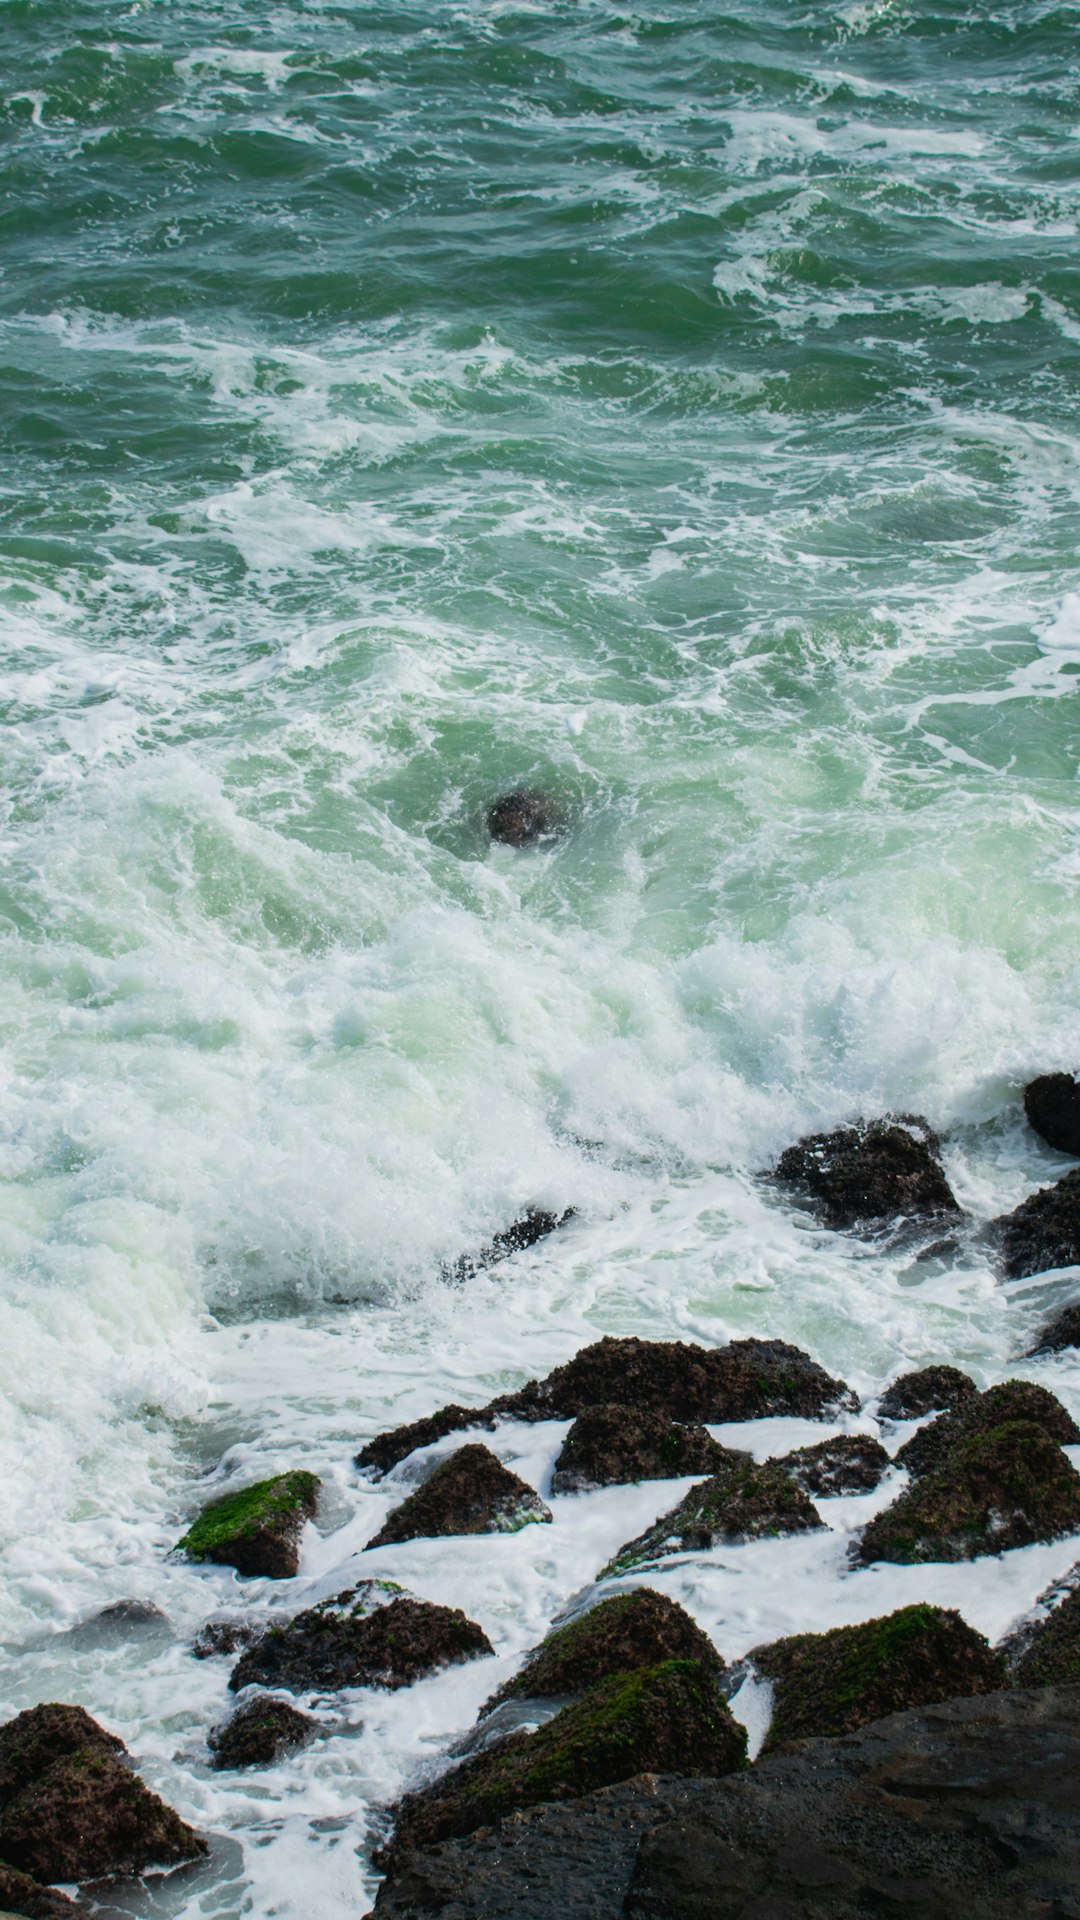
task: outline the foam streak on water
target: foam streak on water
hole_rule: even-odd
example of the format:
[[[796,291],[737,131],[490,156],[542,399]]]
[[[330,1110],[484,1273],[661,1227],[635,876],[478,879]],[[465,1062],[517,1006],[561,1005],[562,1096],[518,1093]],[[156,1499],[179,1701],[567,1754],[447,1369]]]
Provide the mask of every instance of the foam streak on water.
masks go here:
[[[1022,1125],[1017,1090],[1036,1070],[1080,1065],[1076,813],[1080,501],[1077,8],[1034,1],[603,8],[584,0],[426,5],[6,0],[0,61],[0,802],[0,1262],[0,1588],[7,1706],[77,1697],[119,1730],[178,1806],[220,1838],[206,1878],[136,1898],[125,1912],[297,1919],[363,1910],[370,1808],[445,1749],[499,1674],[462,1671],[401,1695],[324,1703],[328,1738],[272,1775],[210,1775],[203,1734],[226,1706],[222,1671],[189,1660],[184,1639],[235,1584],[165,1557],[211,1475],[311,1461],[333,1493],[285,1607],[345,1572],[387,1505],[347,1464],[378,1425],[542,1373],[603,1329],[713,1340],[750,1332],[792,1338],[869,1394],[901,1363],[947,1358],[996,1379],[1076,1274],[1006,1290],[979,1252],[930,1266],[816,1231],[755,1177],[797,1133],[865,1111],[920,1110],[945,1132],[949,1175],[965,1207],[987,1219],[1064,1168]],[[464,1597],[509,1664],[675,1490],[645,1487],[562,1504],[556,1527],[445,1554],[417,1543],[392,1570],[431,1598]],[[663,1575],[732,1656],[772,1633],[881,1610],[877,1575],[839,1576],[856,1503],[840,1503],[829,1542],[738,1550]],[[1076,1555],[1072,1545],[899,1579],[886,1596],[945,1598],[996,1634]],[[555,787],[572,824],[561,842],[525,855],[487,845],[485,805],[518,779]],[[578,1211],[559,1238],[455,1291],[437,1273],[533,1204]],[[128,1593],[162,1604],[176,1636],[148,1648],[76,1653],[58,1631]],[[542,1478],[561,1436],[505,1431],[497,1444]],[[1080,1410],[1080,1380],[1059,1361],[1028,1366]]]

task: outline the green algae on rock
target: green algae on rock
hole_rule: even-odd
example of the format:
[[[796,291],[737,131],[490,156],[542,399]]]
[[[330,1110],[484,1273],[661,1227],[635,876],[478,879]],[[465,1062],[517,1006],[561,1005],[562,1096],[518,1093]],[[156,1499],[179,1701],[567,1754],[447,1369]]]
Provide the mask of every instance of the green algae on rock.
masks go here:
[[[712,1642],[680,1604],[645,1586],[604,1599],[583,1615],[551,1631],[529,1655],[520,1671],[494,1694],[482,1710],[485,1715],[507,1699],[552,1698],[581,1693],[605,1677],[674,1659],[693,1659],[718,1679],[724,1664]]]
[[[777,1463],[805,1493],[815,1497],[827,1497],[874,1490],[891,1464],[888,1453],[879,1441],[868,1434],[836,1435],[808,1447],[797,1449],[780,1458]]]
[[[551,1522],[551,1511],[532,1487],[504,1466],[490,1450],[479,1442],[460,1447],[438,1466],[425,1482],[395,1508],[365,1550],[419,1538],[468,1535],[493,1532],[515,1532],[529,1524]]]
[[[208,1503],[176,1547],[191,1559],[233,1566],[243,1575],[288,1578],[295,1576],[299,1566],[299,1546],[304,1523],[316,1510],[320,1482],[312,1472],[297,1470],[262,1481]]]
[[[514,1734],[465,1762],[427,1790],[406,1798],[400,1805],[389,1856],[471,1831],[541,1802],[572,1798],[645,1772],[698,1776],[727,1774],[745,1765],[746,1737],[718,1690],[712,1668],[696,1660],[669,1660],[604,1679],[535,1731]]]
[[[914,1483],[868,1525],[856,1550],[856,1560],[867,1565],[879,1560],[906,1564],[933,1561],[962,1561],[1080,1532],[1080,1474],[1041,1426],[1029,1421],[1005,1421],[1000,1425],[963,1436],[940,1467]]]
[[[707,1550],[718,1544],[733,1544],[820,1529],[825,1526],[810,1499],[778,1462],[758,1464],[749,1461],[692,1487],[674,1509],[662,1516],[642,1534],[624,1545],[600,1574],[601,1579],[646,1567],[674,1554]]]
[[[208,1738],[214,1770],[236,1770],[249,1767],[270,1765],[286,1754],[308,1744],[318,1723],[291,1705],[266,1695],[259,1695],[240,1706],[225,1725],[213,1731]]]
[[[896,1463],[916,1478],[943,1465],[960,1442],[976,1432],[987,1431],[1008,1421],[1025,1421],[1040,1426],[1050,1439],[1062,1445],[1080,1443],[1080,1429],[1060,1400],[1046,1388],[1030,1381],[1007,1380],[972,1398],[966,1399],[951,1412],[943,1414],[914,1434],[896,1454]]]
[[[242,1655],[228,1683],[234,1692],[253,1682],[298,1693],[366,1686],[395,1690],[444,1667],[494,1654],[484,1630],[460,1611],[402,1595],[373,1607],[367,1595],[356,1600],[351,1592],[300,1613],[286,1625],[272,1628]]]
[[[767,1750],[794,1739],[845,1734],[891,1713],[956,1697],[992,1692],[1007,1684],[1005,1662],[957,1612],[921,1603],[859,1625],[788,1637],[753,1651],[747,1658],[774,1686],[773,1716],[766,1742]]]
[[[1021,1688],[1051,1685],[1080,1685],[1080,1586],[1074,1586],[1043,1620],[1037,1623],[1027,1639],[1025,1649],[1013,1669],[1013,1684]]]

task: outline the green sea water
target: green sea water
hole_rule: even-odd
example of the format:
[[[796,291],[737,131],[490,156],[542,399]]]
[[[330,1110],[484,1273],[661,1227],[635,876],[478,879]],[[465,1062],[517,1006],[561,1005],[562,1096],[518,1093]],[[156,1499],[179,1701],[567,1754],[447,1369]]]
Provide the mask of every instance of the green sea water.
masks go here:
[[[0,0],[0,979],[0,1240],[7,1335],[0,1349],[0,1525],[11,1645],[135,1589],[194,1622],[206,1586],[164,1562],[204,1469],[320,1454],[348,1506],[348,1441],[392,1405],[411,1413],[554,1364],[597,1330],[793,1337],[868,1390],[905,1357],[1000,1371],[1057,1282],[1009,1296],[978,1249],[935,1267],[814,1233],[756,1177],[798,1133],[860,1113],[918,1109],[945,1133],[949,1177],[976,1220],[1013,1204],[1063,1167],[1022,1125],[1018,1089],[1036,1070],[1080,1065],[1077,771],[1080,754],[1080,7],[761,0],[733,9],[547,4]],[[241,1836],[243,1871],[220,1863],[190,1912],[267,1912],[252,1806],[215,1801],[182,1662],[152,1680],[121,1656],[64,1672],[69,1690],[122,1728],[191,1817]],[[562,1237],[462,1295],[437,1274],[532,1204],[578,1210]],[[346,1759],[275,1827],[273,1911],[303,1920],[310,1821],[339,1817]],[[493,796],[523,781],[557,794],[568,831],[537,850],[491,847],[483,822]],[[319,1916],[354,1911],[355,1880],[322,1849]],[[397,1732],[374,1732],[365,1794],[393,1786]],[[11,1707],[60,1680],[14,1657]]]

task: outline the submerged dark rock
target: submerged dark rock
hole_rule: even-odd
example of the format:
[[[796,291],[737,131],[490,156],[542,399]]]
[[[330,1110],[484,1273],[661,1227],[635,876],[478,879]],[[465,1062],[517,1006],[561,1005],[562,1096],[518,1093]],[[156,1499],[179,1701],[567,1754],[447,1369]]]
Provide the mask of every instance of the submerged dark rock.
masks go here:
[[[1080,1265],[1080,1169],[1075,1169],[1055,1184],[1037,1191],[1010,1213],[993,1221],[988,1232],[1000,1247],[1005,1278],[1016,1279],[1061,1267]]]
[[[172,1633],[165,1613],[152,1603],[132,1598],[117,1601],[68,1629],[64,1637],[67,1644],[82,1649],[95,1649],[124,1644],[134,1638],[166,1638]]]
[[[801,1195],[824,1225],[834,1230],[879,1228],[898,1221],[957,1221],[964,1217],[940,1164],[938,1139],[926,1121],[918,1116],[889,1117],[806,1137],[784,1151],[775,1169],[774,1179]]]
[[[748,1656],[750,1663],[774,1684],[773,1717],[765,1745],[771,1749],[792,1740],[849,1733],[892,1712],[996,1690],[1007,1684],[1005,1662],[957,1612],[928,1605],[914,1605],[859,1625],[788,1637],[757,1649]]]
[[[494,1235],[492,1241],[475,1254],[465,1255],[443,1269],[444,1277],[455,1282],[464,1282],[476,1274],[499,1264],[514,1253],[527,1249],[554,1232],[575,1217],[575,1209],[568,1208],[559,1213],[531,1206],[517,1221]]]
[[[21,1920],[90,1920],[89,1909],[12,1868],[0,1866],[0,1920],[6,1920],[9,1915],[19,1916]]]
[[[194,1658],[230,1657],[251,1645],[266,1631],[266,1618],[228,1616],[208,1620],[196,1635],[190,1650]]]
[[[805,1493],[817,1498],[870,1491],[876,1487],[891,1464],[889,1455],[879,1441],[868,1435],[857,1434],[837,1436],[793,1451],[776,1462]]]
[[[205,1854],[205,1843],[123,1763],[124,1744],[99,1726],[81,1708],[55,1703],[27,1710],[0,1729],[0,1861],[40,1881],[81,1881],[114,1874],[132,1874],[191,1861]]]
[[[588,1408],[576,1418],[556,1460],[551,1492],[559,1494],[642,1480],[676,1478],[697,1474],[710,1475],[735,1462],[740,1457],[713,1439],[702,1425],[673,1422],[664,1412],[636,1411],[624,1406],[610,1404]]]
[[[1002,1424],[965,1433],[938,1468],[919,1479],[865,1528],[856,1557],[866,1565],[878,1560],[906,1563],[966,1560],[1080,1531],[1080,1477],[1056,1442],[1032,1421],[1005,1420]]]
[[[506,1467],[481,1443],[471,1443],[459,1448],[440,1464],[424,1483],[391,1513],[382,1528],[367,1545],[369,1549],[417,1538],[515,1531],[530,1523],[551,1521],[551,1512],[533,1488]]]
[[[285,1702],[261,1695],[242,1704],[225,1725],[210,1734],[208,1744],[213,1756],[212,1765],[217,1770],[237,1770],[254,1766],[268,1766],[287,1754],[307,1744],[316,1731],[317,1722]]]
[[[1066,1308],[1050,1322],[1041,1329],[1034,1344],[1029,1350],[1028,1357],[1080,1348],[1080,1303],[1074,1303]]]
[[[885,1390],[879,1403],[879,1416],[884,1419],[901,1420],[921,1417],[933,1411],[950,1410],[975,1397],[977,1389],[973,1380],[959,1369],[946,1365],[935,1365],[901,1375]]]
[[[209,1561],[232,1566],[244,1575],[289,1578],[296,1575],[299,1565],[299,1547],[305,1521],[314,1515],[320,1483],[314,1474],[301,1470],[273,1477],[226,1495],[205,1506],[185,1536],[178,1543],[178,1549],[197,1561]]]
[[[396,1597],[373,1607],[369,1596],[356,1599],[351,1591],[299,1614],[286,1625],[272,1629],[242,1655],[228,1683],[234,1692],[252,1683],[299,1693],[365,1686],[396,1690],[444,1667],[494,1653],[485,1632],[461,1611],[407,1597]]]
[[[692,1487],[677,1506],[635,1539],[623,1545],[601,1577],[626,1573],[678,1553],[707,1550],[719,1544],[732,1544],[820,1529],[824,1524],[812,1502],[779,1463],[769,1461],[757,1466],[747,1455],[745,1463]]]
[[[1023,1098],[1025,1113],[1030,1125],[1050,1146],[1063,1153],[1080,1158],[1080,1084],[1070,1073],[1057,1072],[1037,1077],[1026,1086]]]
[[[603,1600],[583,1615],[555,1629],[529,1655],[520,1671],[494,1694],[483,1710],[485,1715],[508,1699],[558,1698],[580,1694],[603,1678],[672,1660],[694,1660],[718,1679],[724,1663],[709,1639],[680,1605],[666,1596],[644,1587]]]
[[[977,1432],[986,1432],[1006,1421],[1025,1421],[1040,1426],[1049,1437],[1060,1444],[1080,1443],[1080,1428],[1056,1396],[1036,1383],[1009,1379],[962,1403],[951,1413],[941,1415],[911,1437],[898,1451],[895,1462],[916,1478],[940,1468],[963,1439]]]
[[[492,839],[506,845],[521,847],[554,837],[565,825],[565,814],[554,796],[540,789],[526,787],[513,790],[497,798],[487,812],[487,828]]]

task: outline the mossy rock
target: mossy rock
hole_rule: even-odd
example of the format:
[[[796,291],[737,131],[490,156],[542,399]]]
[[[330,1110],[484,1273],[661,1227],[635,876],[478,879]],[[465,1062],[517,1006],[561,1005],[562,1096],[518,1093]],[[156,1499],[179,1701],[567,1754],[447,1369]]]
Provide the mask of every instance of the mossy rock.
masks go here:
[[[494,1532],[515,1532],[527,1524],[551,1522],[551,1512],[533,1488],[503,1465],[490,1449],[479,1443],[471,1443],[459,1448],[442,1462],[421,1486],[392,1511],[382,1528],[367,1545],[368,1550],[417,1538],[471,1535]]]
[[[907,1564],[935,1561],[962,1561],[1038,1542],[1046,1542],[1080,1530],[1080,1477],[1060,1448],[1041,1427],[1026,1421],[1006,1421],[1002,1425],[968,1435],[955,1446],[942,1466],[918,1480],[866,1527],[856,1554],[862,1564],[885,1561]]]
[[[124,1875],[191,1862],[206,1853],[205,1843],[106,1746],[92,1743],[53,1760],[8,1799],[0,1811],[0,1861],[43,1882],[83,1881],[110,1875]]]
[[[80,1706],[63,1703],[43,1703],[24,1711],[0,1727],[0,1808],[5,1805],[26,1786],[38,1778],[59,1760],[76,1753],[95,1750],[121,1756],[125,1751],[123,1741],[103,1728]]]
[[[725,1665],[710,1639],[677,1602],[651,1589],[643,1587],[605,1599],[581,1616],[550,1632],[540,1646],[531,1652],[519,1673],[498,1690],[482,1710],[486,1714],[508,1699],[557,1698],[580,1694],[602,1679],[669,1660],[694,1660],[718,1679]]]
[[[9,1920],[9,1916],[17,1916],[19,1920],[90,1920],[89,1910],[53,1889],[42,1886],[29,1876],[0,1864],[0,1920]]]
[[[308,1743],[316,1730],[316,1722],[287,1703],[261,1695],[240,1706],[227,1723],[209,1735],[208,1744],[213,1757],[211,1764],[217,1770],[236,1770],[253,1766],[267,1766]]]
[[[702,1425],[673,1422],[663,1412],[635,1411],[613,1403],[587,1409],[574,1421],[556,1461],[552,1481],[553,1494],[572,1493],[615,1484],[713,1474],[747,1457],[722,1446]]]
[[[1049,1438],[1063,1445],[1080,1443],[1080,1429],[1058,1398],[1041,1385],[1021,1380],[1008,1380],[960,1404],[952,1413],[942,1415],[915,1433],[897,1453],[895,1462],[915,1478],[942,1467],[962,1440],[1010,1421],[1023,1420],[1040,1426]]]
[[[347,1687],[375,1687],[394,1691],[442,1668],[494,1653],[485,1632],[461,1611],[403,1596],[372,1609],[367,1597],[353,1604],[348,1595],[300,1613],[287,1625],[273,1628],[243,1654],[229,1681],[233,1692],[253,1683],[298,1693],[331,1691]]]
[[[515,1734],[465,1762],[424,1792],[406,1798],[398,1809],[391,1858],[407,1849],[428,1847],[451,1836],[463,1835],[538,1803],[574,1798],[645,1772],[714,1777],[732,1772],[745,1765],[746,1739],[718,1691],[712,1667],[693,1660],[671,1660],[605,1679],[537,1730]]]
[[[977,1389],[969,1375],[954,1367],[946,1365],[934,1365],[901,1375],[882,1394],[878,1410],[881,1418],[896,1420],[919,1418],[934,1411],[951,1410],[976,1397]]]
[[[266,1479],[207,1504],[177,1547],[191,1559],[233,1566],[243,1575],[288,1578],[295,1576],[299,1566],[299,1547],[304,1524],[315,1513],[320,1482],[314,1474],[300,1470]]]
[[[1007,1684],[1005,1662],[957,1612],[919,1603],[862,1624],[821,1633],[792,1636],[755,1650],[748,1658],[756,1669],[774,1683],[773,1716],[766,1742],[767,1750],[798,1738],[840,1736],[892,1713],[957,1697],[993,1692]]]
[[[1073,1587],[1043,1621],[1039,1622],[1027,1639],[1025,1651],[1013,1669],[1013,1683],[1021,1688],[1051,1685],[1080,1685],[1080,1587]]]
[[[780,1459],[777,1464],[790,1475],[797,1486],[813,1497],[827,1497],[871,1491],[878,1485],[891,1463],[888,1453],[878,1440],[868,1435],[839,1435],[807,1447],[795,1450]]]
[[[1080,1169],[1075,1169],[1053,1185],[1037,1191],[1008,1215],[1000,1217],[991,1224],[990,1232],[1000,1245],[1005,1278],[1016,1279],[1059,1268],[1080,1264]]]
[[[734,1544],[821,1529],[824,1524],[810,1499],[779,1464],[770,1461],[758,1466],[751,1461],[692,1487],[677,1506],[638,1537],[623,1546],[601,1574],[601,1578],[630,1572],[675,1554],[707,1550],[719,1544]]]
[[[823,1224],[832,1230],[879,1229],[901,1220],[955,1222],[964,1218],[940,1164],[939,1143],[925,1120],[917,1116],[887,1117],[805,1137],[781,1154],[773,1178],[803,1198]]]

